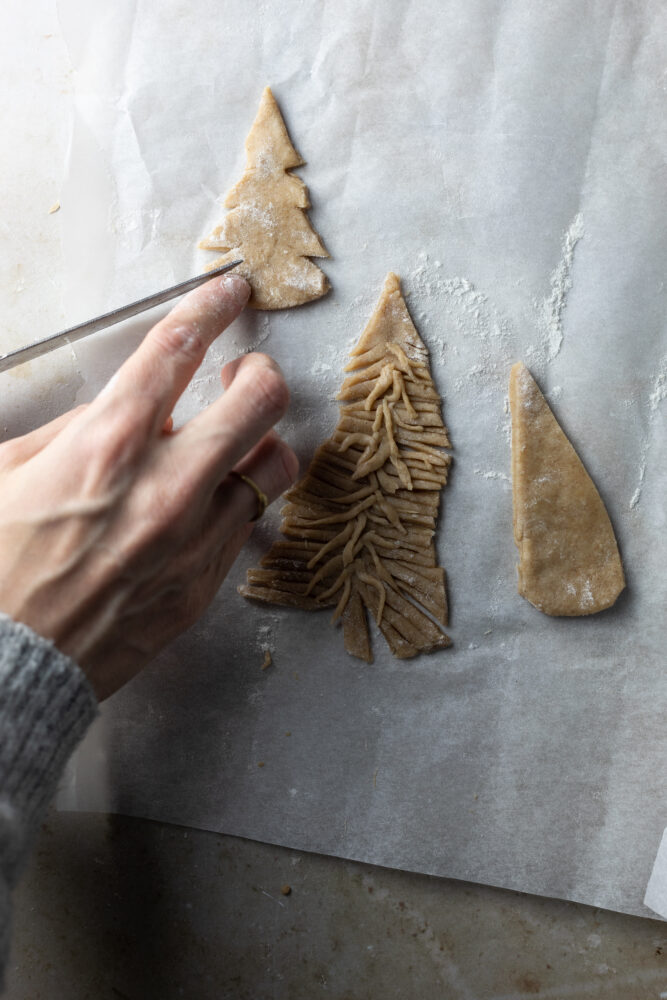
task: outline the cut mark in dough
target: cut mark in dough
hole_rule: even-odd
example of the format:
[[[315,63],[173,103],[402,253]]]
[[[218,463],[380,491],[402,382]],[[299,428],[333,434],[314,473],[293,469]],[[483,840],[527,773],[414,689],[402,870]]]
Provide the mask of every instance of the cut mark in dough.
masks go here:
[[[509,390],[512,421],[512,475],[515,542],[519,550],[518,592],[538,609],[551,616],[581,616],[595,613],[613,605],[625,585],[623,570],[613,529],[601,497],[570,442],[559,425],[528,369],[520,361],[511,368]]]
[[[306,184],[288,171],[304,164],[291,142],[280,111],[270,88],[266,86],[261,99],[259,110],[245,144],[247,163],[242,179],[226,194],[224,205],[229,211],[222,224],[206,239],[200,242],[199,247],[221,253],[208,268],[213,269],[240,258],[244,261],[234,270],[250,282],[252,289],[249,305],[258,309],[271,310],[293,307],[321,297],[330,289],[326,275],[308,258],[329,256],[305,211],[310,207]]]
[[[438,566],[433,542],[442,486],[446,485],[451,458],[442,449],[451,447],[441,415],[441,402],[430,375],[427,351],[410,318],[396,274],[389,273],[376,308],[352,354],[340,393],[341,415],[335,434],[318,449],[305,476],[287,492],[281,530],[287,539],[275,542],[259,567],[248,571],[246,584],[239,589],[244,596],[274,604],[314,610],[333,606],[333,622],[341,620],[346,651],[364,660],[373,661],[366,611],[370,612],[393,653],[402,659],[452,644],[442,630],[448,619],[444,569]]]

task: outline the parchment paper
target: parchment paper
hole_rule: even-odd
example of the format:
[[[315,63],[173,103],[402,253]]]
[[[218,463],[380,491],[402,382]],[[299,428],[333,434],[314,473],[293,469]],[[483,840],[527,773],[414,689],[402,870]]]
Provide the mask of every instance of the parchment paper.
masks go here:
[[[278,511],[265,518],[207,616],[132,684],[104,705],[102,718],[76,758],[60,800],[66,808],[108,809],[391,866],[488,883],[648,915],[642,901],[667,818],[665,695],[665,300],[666,16],[662,3],[496,0],[300,3],[118,0],[113,6],[60,0],[60,19],[76,72],[77,111],[63,205],[69,320],[84,318],[198,272],[212,259],[195,245],[224,215],[218,200],[244,169],[243,145],[265,83],[272,86],[305,166],[298,172],[310,189],[312,222],[333,257],[322,264],[334,288],[322,302],[289,312],[245,315],[217,344],[176,415],[181,421],[216,396],[220,363],[258,345],[279,360],[291,386],[294,404],[280,429],[305,462],[334,427],[342,368],[391,268],[401,276],[413,316],[427,346],[456,451],[451,483],[444,492],[437,553],[449,576],[452,649],[411,661],[394,661],[379,638],[370,667],[348,657],[327,616],[248,605],[234,589],[276,536]],[[530,366],[607,503],[622,552],[629,587],[611,611],[584,620],[548,619],[517,596],[512,526],[507,376],[517,358]],[[81,400],[91,398],[149,327],[145,320],[76,346]],[[267,647],[275,666],[260,670]]]

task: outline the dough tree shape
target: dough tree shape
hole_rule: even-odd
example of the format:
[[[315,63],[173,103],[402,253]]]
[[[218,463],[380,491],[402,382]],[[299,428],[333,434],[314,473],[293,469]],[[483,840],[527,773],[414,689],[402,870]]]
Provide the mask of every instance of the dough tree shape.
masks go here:
[[[326,276],[309,258],[330,256],[310,223],[306,211],[310,206],[306,185],[289,171],[304,164],[291,142],[278,106],[270,88],[265,87],[257,115],[245,143],[247,166],[242,178],[226,195],[224,205],[229,211],[223,222],[210,236],[199,244],[201,248],[216,251],[221,254],[209,267],[213,269],[240,258],[244,262],[235,269],[250,281],[252,291],[249,304],[258,309],[272,310],[296,306],[323,296],[330,287]]]
[[[602,499],[570,442],[562,430],[528,369],[520,362],[511,368],[509,392],[512,420],[512,475],[515,542],[519,550],[518,592],[538,609],[552,616],[580,616],[595,613],[612,605],[626,584],[614,532]]]
[[[275,541],[259,567],[248,571],[246,584],[239,589],[244,596],[274,604],[313,610],[334,607],[332,622],[342,621],[345,648],[349,653],[369,662],[373,660],[366,612],[370,612],[393,653],[402,659],[452,644],[443,630],[448,618],[444,570],[437,565],[434,538],[441,491],[447,480],[451,458],[441,449],[451,447],[441,415],[441,402],[430,375],[427,351],[410,318],[396,274],[389,273],[376,309],[352,354],[338,398],[341,403],[340,421],[332,437],[319,447],[305,476],[287,492],[281,528],[285,540]]]

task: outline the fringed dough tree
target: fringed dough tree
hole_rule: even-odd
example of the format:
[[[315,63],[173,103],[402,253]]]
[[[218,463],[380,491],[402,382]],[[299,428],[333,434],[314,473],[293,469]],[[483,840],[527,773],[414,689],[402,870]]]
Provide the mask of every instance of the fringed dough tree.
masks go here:
[[[329,256],[318,235],[310,224],[306,211],[310,206],[306,184],[288,171],[304,164],[291,142],[279,109],[269,87],[263,93],[258,113],[246,141],[247,166],[242,178],[227,194],[224,203],[229,212],[222,224],[199,246],[222,253],[209,267],[216,268],[239,258],[244,261],[235,271],[248,279],[253,288],[249,304],[258,309],[272,310],[296,306],[323,296],[330,288],[326,275],[308,258]]]
[[[437,565],[433,540],[442,488],[446,484],[451,458],[441,450],[451,446],[441,416],[441,403],[430,374],[427,351],[410,318],[396,275],[389,273],[378,304],[352,355],[341,391],[341,417],[334,435],[318,449],[305,476],[287,493],[281,529],[287,540],[276,541],[258,568],[249,570],[242,595],[274,604],[314,610],[334,606],[333,621],[342,620],[345,648],[349,653],[370,662],[372,658],[366,611],[370,611],[395,656],[407,657],[451,645],[443,630],[448,617],[444,570]]]

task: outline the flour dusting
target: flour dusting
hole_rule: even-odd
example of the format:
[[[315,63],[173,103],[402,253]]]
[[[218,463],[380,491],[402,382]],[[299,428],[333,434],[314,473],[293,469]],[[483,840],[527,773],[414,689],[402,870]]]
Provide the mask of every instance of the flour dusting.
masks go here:
[[[260,653],[269,653],[273,654],[275,651],[275,616],[273,621],[270,619],[257,626],[255,638],[255,643],[256,647]]]
[[[667,397],[667,354],[662,359],[658,373],[652,391],[649,395],[649,413],[652,419],[660,404]]]
[[[554,360],[560,351],[563,341],[562,319],[568,293],[572,286],[571,273],[576,246],[584,234],[583,216],[579,212],[574,218],[563,237],[561,248],[561,258],[550,279],[550,293],[545,299],[534,301],[538,317],[538,327],[542,336],[543,348],[547,362]]]
[[[419,319],[428,325],[428,320],[445,312],[449,329],[460,335],[451,349],[451,353],[459,357],[469,354],[471,364],[453,381],[456,392],[464,390],[471,381],[493,391],[505,383],[508,366],[511,360],[510,345],[513,333],[509,320],[499,315],[486,296],[468,279],[458,276],[446,278],[438,273],[441,263],[437,260],[432,268],[423,263],[416,267],[409,275],[410,288],[425,307]],[[431,339],[427,334],[426,339],[429,349],[442,364],[445,360],[446,345],[443,339]]]
[[[645,464],[640,465],[639,479],[639,483],[633,494],[633,495],[629,503],[629,508],[634,509],[637,505],[640,499],[643,482],[645,474]]]
[[[508,410],[503,411],[499,404],[506,392],[508,371],[514,359],[515,330],[509,320],[498,311],[485,293],[479,290],[470,279],[460,276],[445,276],[442,263],[439,259],[429,263],[428,254],[421,254],[419,263],[407,276],[406,283],[421,310],[418,321],[424,333],[424,339],[435,365],[434,376],[438,379],[438,366],[447,372],[446,382],[441,391],[446,407],[448,392],[465,396],[467,406],[497,416],[496,431],[509,441],[511,432]],[[433,320],[437,323],[437,333],[430,334],[429,327]]]
[[[487,479],[502,480],[509,483],[511,478],[503,472],[492,470],[485,471],[479,468],[474,469],[475,474]]]
[[[667,354],[662,359],[651,391],[648,396],[648,426],[642,441],[637,485],[629,503],[629,509],[634,509],[640,501],[647,465],[647,457],[652,429],[657,417],[658,408],[667,396]]]

